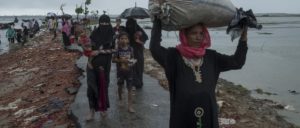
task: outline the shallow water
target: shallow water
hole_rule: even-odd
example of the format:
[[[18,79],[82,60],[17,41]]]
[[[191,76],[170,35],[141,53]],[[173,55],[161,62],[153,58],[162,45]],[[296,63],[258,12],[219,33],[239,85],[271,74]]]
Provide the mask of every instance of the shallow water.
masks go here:
[[[9,44],[7,39],[5,38],[5,34],[6,30],[0,30],[0,38],[1,36],[0,41],[1,39],[0,48],[0,55],[6,52],[8,52],[9,48]]]
[[[0,55],[9,51],[9,44],[5,34],[6,34],[6,29],[2,30],[0,28],[0,35],[1,39],[0,37],[1,42],[0,47]],[[20,22],[16,24],[15,27],[21,27],[21,23],[23,19],[25,20],[32,19],[36,19],[41,27],[42,23],[43,16],[20,16],[18,17],[17,17],[19,21]],[[14,17],[12,16],[0,16],[0,23],[7,23],[12,22],[14,21]],[[29,23],[25,22],[24,25],[26,25]],[[15,39],[15,43],[17,42]]]
[[[256,96],[265,98],[272,99],[281,103],[291,105],[296,109],[296,111],[290,112],[283,111],[282,113],[288,117],[290,121],[299,125],[300,118],[300,103],[299,101],[300,95],[292,95],[288,90],[294,90],[298,92],[300,91],[299,81],[299,76],[300,68],[298,67],[300,63],[300,41],[300,36],[299,38],[300,28],[298,27],[286,27],[286,25],[277,25],[281,27],[266,28],[262,31],[268,32],[273,34],[267,35],[263,35],[259,34],[254,30],[249,33],[249,51],[247,57],[247,61],[245,65],[242,70],[226,72],[220,76],[236,83],[241,84],[250,89],[262,88],[265,91],[279,94],[274,96],[258,95],[254,95]],[[232,53],[235,47],[230,45],[225,46],[223,43],[213,45],[213,49],[214,48],[225,53]]]

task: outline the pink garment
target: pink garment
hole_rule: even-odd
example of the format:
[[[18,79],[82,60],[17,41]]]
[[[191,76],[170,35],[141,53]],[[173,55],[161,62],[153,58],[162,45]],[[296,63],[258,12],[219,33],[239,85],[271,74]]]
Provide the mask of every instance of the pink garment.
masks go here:
[[[62,28],[62,32],[65,32],[67,35],[68,37],[70,34],[70,27],[68,23],[69,22],[65,22],[64,26]]]
[[[106,102],[107,98],[106,95],[107,94],[105,75],[104,70],[100,70],[99,79],[99,96],[98,101],[99,111],[101,111],[102,112],[107,110],[107,100]]]
[[[194,47],[190,47],[188,44],[186,34],[185,36],[186,29],[180,30],[179,34],[180,42],[181,42],[180,44],[176,46],[176,48],[180,53],[183,56],[190,59],[191,58],[200,58],[204,56],[207,48],[209,48],[211,45],[211,41],[209,33],[206,27],[203,26],[203,33],[204,31],[203,39],[201,43],[200,47],[196,48]]]

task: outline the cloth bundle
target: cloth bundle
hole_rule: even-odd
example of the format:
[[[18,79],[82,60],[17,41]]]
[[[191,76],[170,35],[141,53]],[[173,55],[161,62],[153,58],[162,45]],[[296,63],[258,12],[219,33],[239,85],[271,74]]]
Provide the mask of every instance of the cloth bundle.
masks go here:
[[[243,27],[255,28],[259,30],[262,29],[262,25],[260,24],[258,24],[257,20],[254,14],[251,9],[247,11],[245,11],[241,8],[239,9],[237,9],[237,11],[234,17],[231,22],[228,26],[226,32],[231,35],[231,39],[232,41],[241,35]]]

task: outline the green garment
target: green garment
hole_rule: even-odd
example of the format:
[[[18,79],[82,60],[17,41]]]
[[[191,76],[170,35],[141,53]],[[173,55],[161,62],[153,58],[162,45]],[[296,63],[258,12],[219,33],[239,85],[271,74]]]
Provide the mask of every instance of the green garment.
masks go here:
[[[9,28],[6,33],[6,37],[9,38],[14,38],[16,35],[16,33],[14,29],[10,28]]]

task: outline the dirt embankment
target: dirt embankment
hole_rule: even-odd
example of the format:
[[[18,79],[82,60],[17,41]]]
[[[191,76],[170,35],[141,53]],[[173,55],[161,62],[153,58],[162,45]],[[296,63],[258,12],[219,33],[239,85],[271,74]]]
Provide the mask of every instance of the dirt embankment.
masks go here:
[[[69,52],[64,50],[59,40],[52,41],[50,33],[44,33],[33,39],[23,47],[0,56],[0,127],[3,128],[7,127],[11,128],[16,127],[24,127],[28,128],[33,127],[52,127],[56,126],[67,127],[74,127],[72,121],[68,119],[68,110],[70,105],[73,101],[75,96],[70,94],[76,92],[76,89],[81,85],[77,79],[79,77],[80,73],[75,64],[76,60],[81,54],[77,52]]]
[[[282,117],[278,115],[277,110],[285,108],[284,106],[270,100],[262,99],[256,99],[250,96],[251,92],[240,85],[235,85],[235,84],[222,79],[219,79],[217,87],[217,101],[220,109],[219,118],[220,127],[225,128],[300,128],[288,122]],[[167,91],[168,89],[168,83],[164,74],[164,70],[160,66],[159,64],[154,61],[149,50],[145,50],[145,72],[151,76],[159,80],[160,85]]]

